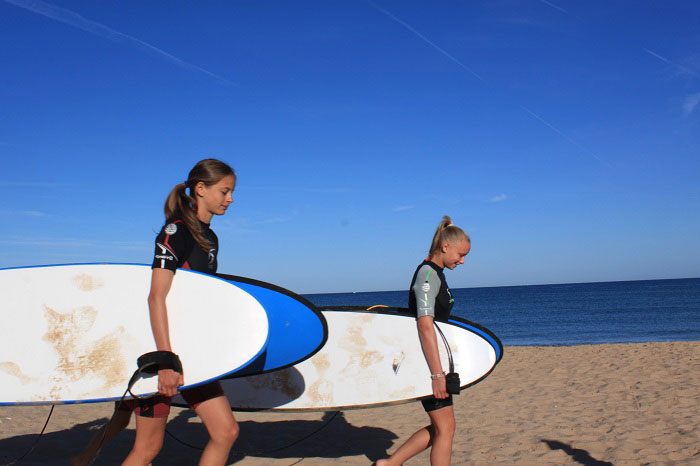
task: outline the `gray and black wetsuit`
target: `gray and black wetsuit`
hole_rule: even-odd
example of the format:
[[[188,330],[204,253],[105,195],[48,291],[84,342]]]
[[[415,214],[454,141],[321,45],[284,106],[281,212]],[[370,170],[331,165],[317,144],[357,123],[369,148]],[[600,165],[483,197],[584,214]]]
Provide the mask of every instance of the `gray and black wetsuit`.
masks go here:
[[[423,316],[432,316],[436,321],[447,322],[454,303],[454,300],[444,277],[443,269],[432,262],[426,260],[418,266],[411,282],[409,293],[409,310],[416,315],[416,319]]]
[[[435,321],[447,322],[452,308],[454,304],[454,300],[445,279],[442,268],[430,261],[426,260],[417,267],[412,280],[409,291],[409,310],[418,318],[426,316],[433,317]],[[433,411],[453,404],[452,395],[444,399],[428,398],[421,401],[426,412]]]

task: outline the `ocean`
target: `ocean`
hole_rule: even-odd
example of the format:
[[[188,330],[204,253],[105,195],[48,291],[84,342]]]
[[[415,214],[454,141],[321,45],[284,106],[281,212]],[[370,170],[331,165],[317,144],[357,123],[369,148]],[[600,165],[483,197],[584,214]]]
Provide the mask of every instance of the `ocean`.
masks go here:
[[[496,334],[505,346],[556,345],[565,346],[587,344],[680,341],[700,340],[700,278],[519,286],[451,289],[456,302],[452,314],[483,325]],[[399,307],[407,307],[407,291],[305,294],[311,302],[320,307],[351,305],[368,306],[378,304]]]

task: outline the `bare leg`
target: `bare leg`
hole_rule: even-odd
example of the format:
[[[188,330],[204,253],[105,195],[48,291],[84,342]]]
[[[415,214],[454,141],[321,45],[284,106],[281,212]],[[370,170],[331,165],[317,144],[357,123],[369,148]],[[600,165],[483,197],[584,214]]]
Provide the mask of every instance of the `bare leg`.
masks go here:
[[[431,424],[434,429],[435,434],[433,438],[430,459],[432,466],[449,466],[451,461],[452,445],[455,429],[455,422],[453,408],[451,405],[428,413],[431,419]]]
[[[152,418],[148,417],[136,416],[136,437],[133,448],[121,466],[145,466],[149,465],[161,450],[167,421],[167,417]]]
[[[394,466],[401,465],[406,461],[432,445],[430,459],[432,466],[442,466],[450,464],[452,444],[455,428],[454,412],[451,406],[428,412],[432,424],[417,431],[387,459],[383,459],[376,462],[377,466]]]
[[[429,447],[432,443],[433,432],[432,431],[432,426],[427,426],[417,431],[387,459],[381,459],[376,462],[376,466],[390,466],[401,465],[406,461]]]
[[[198,405],[195,411],[202,420],[209,434],[210,439],[205,448],[200,459],[199,465],[204,466],[222,466],[226,464],[230,451],[238,436],[239,431],[239,427],[232,413],[229,402],[225,396],[220,396],[205,401]]]
[[[101,446],[109,442],[115,435],[128,426],[131,416],[131,411],[116,410],[111,421],[108,426],[104,426],[98,430],[97,434],[93,437],[88,445],[79,453],[71,457],[71,464],[74,466],[86,466],[90,462]],[[105,434],[105,427],[107,430]]]

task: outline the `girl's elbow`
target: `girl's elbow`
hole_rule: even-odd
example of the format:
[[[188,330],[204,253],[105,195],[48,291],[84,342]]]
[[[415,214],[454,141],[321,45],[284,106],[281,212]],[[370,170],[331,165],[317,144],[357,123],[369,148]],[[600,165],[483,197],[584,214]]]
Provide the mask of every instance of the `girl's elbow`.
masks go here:
[[[159,303],[164,302],[164,298],[161,296],[157,294],[153,293],[149,293],[147,300],[150,309],[152,309],[158,305]]]

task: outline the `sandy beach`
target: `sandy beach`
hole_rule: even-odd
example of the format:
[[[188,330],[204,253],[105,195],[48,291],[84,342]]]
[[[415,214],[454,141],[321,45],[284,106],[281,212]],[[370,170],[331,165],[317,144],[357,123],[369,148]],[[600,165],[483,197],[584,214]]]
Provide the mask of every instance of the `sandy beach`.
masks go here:
[[[453,464],[582,464],[590,465],[700,464],[700,342],[593,345],[570,347],[506,347],[504,358],[489,377],[456,398],[457,431],[454,445]],[[368,464],[392,451],[426,421],[427,417],[418,402],[397,406],[329,413],[235,413],[242,431],[230,458],[231,463],[258,465],[277,465]],[[85,444],[111,413],[112,403],[56,406],[46,431],[35,450],[20,465],[69,464],[68,458]],[[47,417],[50,406],[0,407],[0,461],[4,463],[17,458],[33,444]],[[154,465],[195,465],[200,453],[194,448],[204,445],[206,435],[203,426],[190,410],[173,408],[168,431],[191,448],[167,436],[164,447]],[[130,448],[134,438],[133,421],[130,427],[105,446],[96,464],[119,464]],[[424,453],[406,464],[428,464],[428,455]]]

